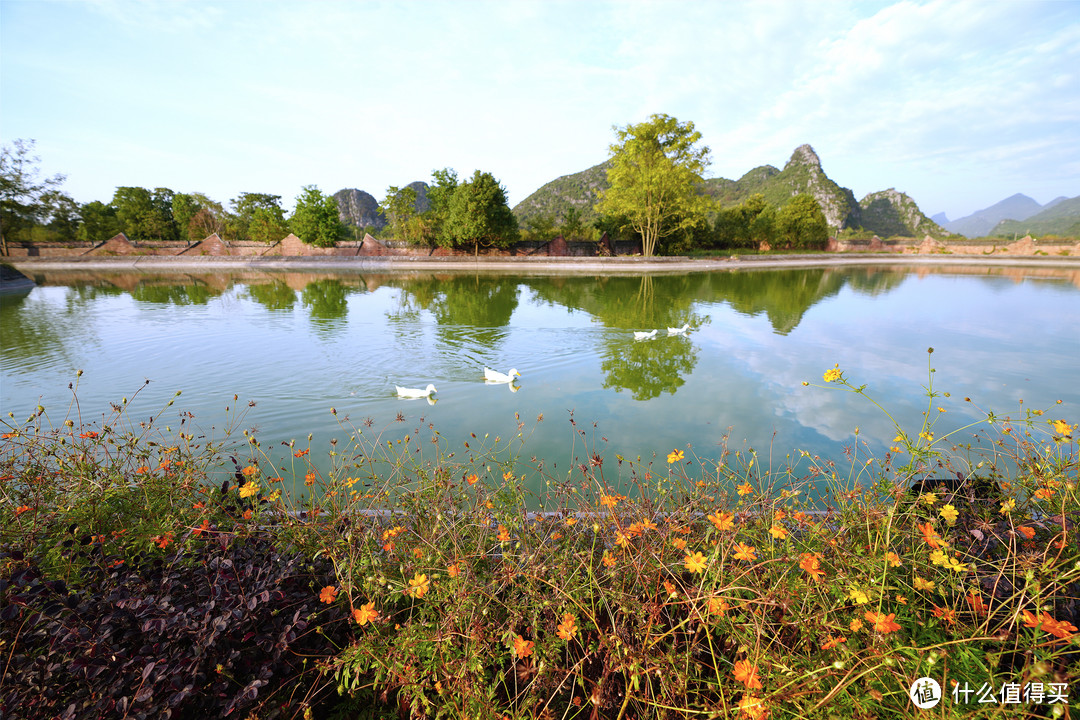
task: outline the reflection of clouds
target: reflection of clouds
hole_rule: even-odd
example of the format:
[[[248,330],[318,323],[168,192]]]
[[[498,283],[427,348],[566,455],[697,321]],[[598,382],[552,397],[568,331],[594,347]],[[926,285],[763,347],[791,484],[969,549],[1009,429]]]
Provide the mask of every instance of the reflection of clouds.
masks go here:
[[[788,337],[777,336],[763,316],[745,317],[724,306],[709,306],[714,323],[695,336],[705,346],[704,355],[725,355],[728,371],[748,385],[758,385],[763,406],[835,442],[851,442],[856,425],[862,438],[888,444],[896,430],[887,416],[866,399],[833,387],[802,387],[802,381],[823,386],[822,373],[837,363],[854,385],[868,384],[866,393],[889,411],[905,431],[917,433],[930,400],[926,396],[929,367],[935,367],[934,386],[936,392],[951,392],[953,399],[937,398],[933,405],[947,407],[934,428],[938,436],[986,415],[961,398],[995,404],[994,411],[1014,412],[1021,397],[1029,407],[1050,407],[1062,390],[1039,380],[1050,373],[1064,377],[1076,376],[1075,356],[1080,355],[1080,338],[1046,337],[1045,328],[1030,319],[1031,295],[1063,301],[1061,329],[1080,326],[1080,308],[1075,293],[1062,294],[1056,285],[963,283],[963,301],[952,302],[954,284],[949,277],[908,281],[871,302],[848,289],[813,306]],[[936,348],[928,363],[927,347]]]

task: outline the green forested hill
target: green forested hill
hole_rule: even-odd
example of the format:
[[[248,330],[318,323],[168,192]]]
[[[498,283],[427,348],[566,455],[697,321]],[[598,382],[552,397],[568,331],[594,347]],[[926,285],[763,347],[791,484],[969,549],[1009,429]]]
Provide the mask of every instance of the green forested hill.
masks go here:
[[[530,221],[545,215],[555,226],[566,221],[568,212],[572,208],[577,210],[584,225],[588,226],[598,217],[595,208],[598,192],[608,187],[607,170],[611,165],[611,161],[606,161],[580,172],[560,177],[544,185],[515,206],[512,211],[522,226],[530,226]]]

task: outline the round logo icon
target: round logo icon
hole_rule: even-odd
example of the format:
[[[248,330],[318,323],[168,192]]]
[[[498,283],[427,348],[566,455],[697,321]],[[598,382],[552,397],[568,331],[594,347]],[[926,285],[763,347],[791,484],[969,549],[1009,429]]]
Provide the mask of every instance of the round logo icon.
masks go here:
[[[909,691],[909,697],[916,706],[921,709],[929,709],[935,707],[941,700],[941,685],[935,680],[928,677],[923,677],[916,680],[912,685]]]

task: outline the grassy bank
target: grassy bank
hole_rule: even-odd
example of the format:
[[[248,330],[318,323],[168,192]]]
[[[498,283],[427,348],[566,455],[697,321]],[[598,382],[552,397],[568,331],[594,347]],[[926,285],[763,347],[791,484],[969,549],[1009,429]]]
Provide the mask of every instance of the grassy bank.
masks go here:
[[[698,457],[692,447],[673,448],[661,467],[597,456],[547,483],[542,497],[526,497],[519,463],[496,438],[473,437],[454,449],[429,425],[388,443],[376,427],[339,418],[348,440],[328,448],[290,447],[292,464],[275,466],[260,439],[239,431],[216,439],[188,435],[184,414],[167,407],[146,422],[129,418],[124,399],[93,423],[81,421],[76,396],[60,418],[40,407],[26,418],[6,417],[0,456],[1,709],[5,717],[359,717],[600,718],[1063,717],[1080,694],[1080,569],[1077,432],[1064,407],[997,417],[947,433],[930,384],[923,425],[898,430],[888,455],[874,458],[856,444],[843,468],[801,451],[791,466],[764,466],[757,456]],[[871,395],[836,368],[826,371],[819,389]],[[934,709],[920,710],[909,696],[933,689],[919,678],[939,682],[941,699]],[[809,503],[808,489],[825,479],[830,489],[822,509]],[[323,475],[307,462],[315,452],[331,453],[331,469]],[[292,473],[310,491],[296,495],[280,490]],[[591,428],[574,426],[587,443]]]

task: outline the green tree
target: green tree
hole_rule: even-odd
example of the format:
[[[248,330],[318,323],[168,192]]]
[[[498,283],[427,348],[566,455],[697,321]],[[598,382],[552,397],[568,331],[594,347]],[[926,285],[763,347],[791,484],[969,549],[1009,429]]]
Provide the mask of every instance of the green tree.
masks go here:
[[[40,199],[47,217],[47,227],[56,241],[72,241],[76,239],[78,227],[80,222],[80,211],[78,203],[63,191],[53,189],[43,193]]]
[[[612,165],[606,174],[610,187],[601,193],[598,210],[605,215],[625,216],[633,230],[641,236],[643,255],[652,256],[665,239],[699,224],[710,208],[711,200],[699,191],[703,181],[702,175],[710,161],[708,148],[696,146],[702,137],[691,122],[681,123],[666,114],[654,114],[646,122],[615,129],[618,141],[609,147]]]
[[[416,244],[422,241],[424,224],[418,221],[419,217],[416,208],[417,194],[415,189],[411,187],[399,188],[395,186],[389,186],[383,201],[379,203],[379,207],[389,222],[392,238]]]
[[[290,232],[280,203],[281,195],[244,192],[230,202],[233,212],[226,222],[225,230],[234,240],[253,240],[269,244],[280,240]]]
[[[123,232],[133,240],[157,240],[164,241],[177,239],[178,235],[175,221],[173,217],[172,202],[175,194],[169,188],[156,188],[152,191],[141,187],[125,187],[116,189],[111,203],[116,209]]]
[[[451,202],[459,184],[457,172],[451,168],[444,168],[440,170],[433,170],[432,177],[433,181],[427,191],[427,197],[430,205],[429,209],[425,214],[425,241],[431,244],[450,248],[454,243],[454,239],[447,235],[446,229],[450,213]]]
[[[808,194],[798,194],[776,214],[776,239],[786,247],[796,249],[824,249],[828,241],[828,225],[824,215],[816,200]]]
[[[508,206],[504,189],[492,174],[477,170],[471,179],[461,184],[455,189],[450,205],[450,210],[445,232],[458,245],[472,245],[476,255],[480,246],[491,247],[507,247],[518,239],[519,232],[516,218]]]
[[[314,185],[303,186],[301,194],[296,198],[296,207],[289,221],[289,229],[304,242],[319,247],[332,247],[342,232],[338,204],[332,196],[326,196]]]
[[[93,201],[80,206],[81,221],[76,234],[77,240],[95,244],[107,240],[123,230],[115,206],[97,201]]]
[[[32,154],[35,140],[15,139],[11,146],[0,147],[0,237],[6,255],[6,242],[21,235],[27,236],[31,227],[49,217],[50,211],[46,194],[56,190],[66,179],[61,173],[45,179],[39,179],[39,157]]]

